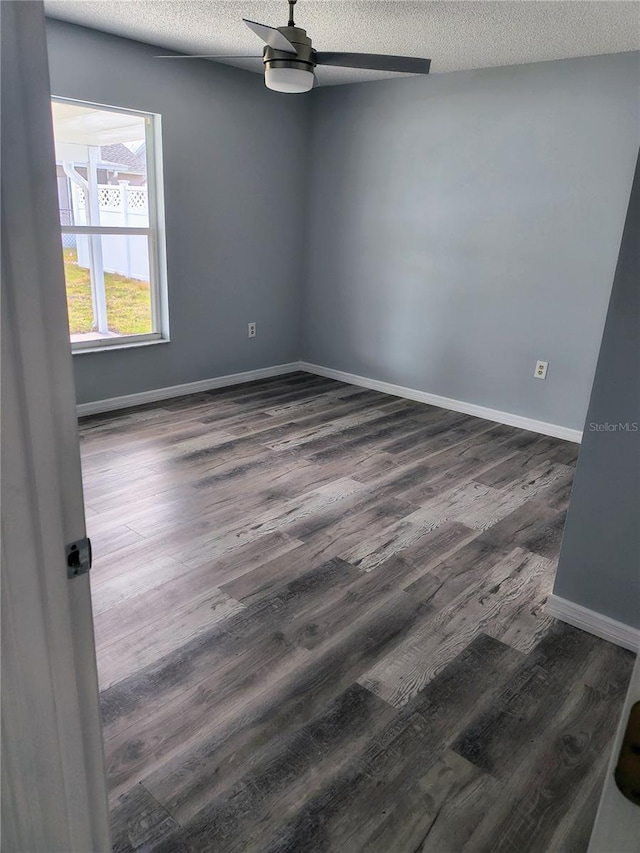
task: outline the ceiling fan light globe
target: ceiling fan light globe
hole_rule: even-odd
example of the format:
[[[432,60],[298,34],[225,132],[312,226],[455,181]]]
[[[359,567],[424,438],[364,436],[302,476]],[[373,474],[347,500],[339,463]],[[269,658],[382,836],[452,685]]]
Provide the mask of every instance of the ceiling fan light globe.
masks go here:
[[[314,84],[314,75],[312,70],[306,70],[288,67],[290,68],[265,68],[265,85],[269,88],[275,91],[285,93],[302,93],[311,90]]]

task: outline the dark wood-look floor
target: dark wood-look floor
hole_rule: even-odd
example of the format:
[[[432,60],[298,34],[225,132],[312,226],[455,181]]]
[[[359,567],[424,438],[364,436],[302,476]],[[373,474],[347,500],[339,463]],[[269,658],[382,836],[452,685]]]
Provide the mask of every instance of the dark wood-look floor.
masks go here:
[[[270,851],[378,851],[382,853],[577,853],[586,849],[608,752],[632,667],[633,655],[545,616],[544,601],[551,589],[578,447],[572,444],[305,374],[293,375],[82,421],[81,438],[89,530],[96,555],[92,584],[114,841],[117,853],[136,851]]]

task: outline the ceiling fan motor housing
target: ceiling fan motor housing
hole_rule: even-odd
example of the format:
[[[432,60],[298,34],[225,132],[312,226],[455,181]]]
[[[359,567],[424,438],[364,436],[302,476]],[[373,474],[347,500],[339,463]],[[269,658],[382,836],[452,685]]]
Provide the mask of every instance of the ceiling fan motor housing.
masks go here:
[[[297,55],[273,48],[269,45],[265,46],[263,54],[263,61],[265,69],[292,68],[312,73],[316,65],[315,54],[311,40],[304,29],[294,26],[278,27],[279,32],[296,48]]]

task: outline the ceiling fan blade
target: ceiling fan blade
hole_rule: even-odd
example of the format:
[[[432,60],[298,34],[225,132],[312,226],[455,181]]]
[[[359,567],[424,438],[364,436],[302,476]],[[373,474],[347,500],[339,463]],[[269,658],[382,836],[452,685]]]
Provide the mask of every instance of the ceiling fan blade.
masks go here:
[[[269,46],[275,49],[295,54],[297,54],[297,50],[280,31],[272,27],[245,19],[243,19],[244,23],[263,41]]]
[[[317,65],[328,66],[336,66],[372,70],[419,74],[429,74],[430,60],[414,57],[378,54],[330,52],[316,52],[315,56]]]
[[[160,59],[184,60],[187,59],[200,59],[204,58],[211,59],[224,59],[229,58],[240,59],[251,58],[262,59],[262,55],[239,55],[235,54],[231,55],[225,55],[215,54],[213,55],[158,55],[153,58]]]

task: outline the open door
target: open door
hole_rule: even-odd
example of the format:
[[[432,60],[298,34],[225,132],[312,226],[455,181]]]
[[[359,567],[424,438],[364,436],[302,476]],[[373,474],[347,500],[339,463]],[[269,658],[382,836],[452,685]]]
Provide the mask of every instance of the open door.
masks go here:
[[[589,453],[588,461],[593,470],[604,472],[607,479],[596,476],[593,486],[593,495],[583,494],[591,500],[592,524],[600,523],[602,540],[609,543],[607,570],[602,573],[608,584],[615,583],[619,594],[623,591],[637,614],[640,601],[637,596],[640,550],[640,537],[638,533],[638,502],[640,495],[640,437],[637,430],[640,413],[640,358],[638,353],[640,302],[640,160],[639,154],[628,210],[587,420],[629,423],[631,430],[621,432],[614,442],[611,438],[585,443],[581,453]],[[634,721],[628,729],[632,707],[640,701],[640,655],[636,663],[614,743],[588,853],[640,853],[640,711],[634,711]],[[613,531],[603,527],[600,503],[610,501],[613,493],[619,519]],[[606,392],[609,385],[616,387],[613,397]],[[619,757],[627,734],[622,763]],[[626,794],[616,784],[616,768],[619,781]]]
[[[110,846],[89,581],[81,557],[85,526],[74,389],[59,226],[44,17],[42,2],[0,2],[2,37],[2,555],[2,851],[103,853]],[[78,546],[68,559],[67,547]]]
[[[615,780],[615,774],[632,707],[640,701],[640,656],[636,662],[625,704],[616,737],[589,846],[588,853],[637,853],[640,849],[640,804],[631,800],[620,791]],[[631,771],[640,764],[640,760],[632,756],[627,769]],[[627,793],[632,793],[633,780],[625,778]],[[638,784],[640,789],[640,778]]]

